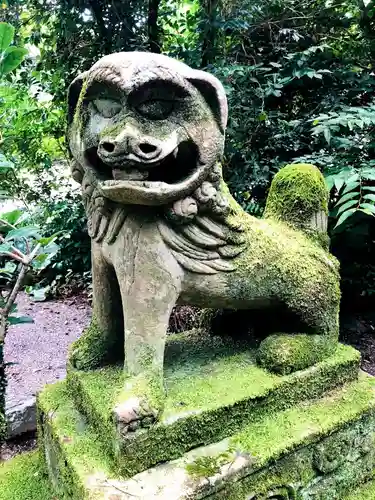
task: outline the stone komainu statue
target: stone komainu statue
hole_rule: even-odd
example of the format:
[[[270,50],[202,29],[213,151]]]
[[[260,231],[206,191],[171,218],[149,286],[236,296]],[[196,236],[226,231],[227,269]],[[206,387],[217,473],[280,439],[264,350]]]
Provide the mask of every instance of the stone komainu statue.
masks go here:
[[[157,417],[163,406],[163,360],[168,320],[175,304],[188,304],[207,308],[267,310],[274,314],[281,308],[299,320],[299,333],[276,333],[263,340],[258,350],[258,360],[265,368],[281,373],[306,368],[331,353],[336,347],[338,334],[339,278],[337,261],[326,250],[327,191],[321,173],[313,165],[289,165],[276,174],[271,187],[263,219],[257,219],[245,213],[231,196],[223,180],[221,166],[227,117],[227,101],[222,85],[215,77],[162,55],[132,52],[106,56],[74,80],[69,90],[68,133],[73,178],[81,184],[92,244],[93,314],[91,325],[73,347],[70,354],[70,364],[76,368],[86,370],[125,358],[126,382],[114,414],[126,431],[134,430],[141,423],[147,424]]]

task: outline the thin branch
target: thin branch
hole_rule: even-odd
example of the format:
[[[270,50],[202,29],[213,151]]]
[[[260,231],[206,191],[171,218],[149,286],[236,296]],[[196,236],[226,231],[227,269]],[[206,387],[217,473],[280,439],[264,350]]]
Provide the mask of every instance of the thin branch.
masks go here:
[[[1,325],[0,330],[0,344],[4,343],[6,332],[7,319],[19,291],[23,283],[25,277],[28,270],[29,265],[22,265],[21,269],[16,282],[11,293],[8,298],[5,306],[0,312]]]
[[[15,260],[19,262],[24,265],[27,265],[27,262],[22,258],[16,254],[14,254],[10,252],[0,252],[0,255],[3,255],[10,258]]]
[[[0,223],[7,226],[11,227],[12,229],[16,229],[16,226],[15,226],[11,224],[7,221],[3,219],[0,219]]]

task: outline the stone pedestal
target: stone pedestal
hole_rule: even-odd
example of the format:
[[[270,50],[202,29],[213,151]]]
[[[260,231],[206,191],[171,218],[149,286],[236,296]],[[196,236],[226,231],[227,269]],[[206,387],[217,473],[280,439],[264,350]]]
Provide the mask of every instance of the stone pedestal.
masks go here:
[[[201,499],[205,498],[233,500],[288,499],[342,499],[355,486],[371,478],[375,465],[374,442],[375,434],[375,379],[359,372],[359,354],[352,348],[340,345],[334,355],[309,369],[286,376],[273,375],[255,365],[253,352],[247,346],[212,337],[193,334],[170,337],[167,348],[165,375],[168,397],[161,421],[149,428],[123,434],[112,417],[113,403],[123,384],[122,367],[110,367],[91,372],[70,371],[67,380],[47,387],[38,398],[40,435],[51,479],[59,498],[148,499]]]

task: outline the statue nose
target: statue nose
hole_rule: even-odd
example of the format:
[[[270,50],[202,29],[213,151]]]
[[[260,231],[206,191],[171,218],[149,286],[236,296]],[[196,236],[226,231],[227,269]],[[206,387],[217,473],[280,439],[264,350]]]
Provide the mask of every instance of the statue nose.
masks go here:
[[[150,140],[145,140],[141,141],[135,138],[130,138],[121,140],[105,138],[99,144],[99,151],[103,153],[107,157],[113,157],[124,154],[127,155],[131,154],[142,160],[150,161],[158,157],[162,153],[162,148],[154,142]]]
[[[141,159],[147,160],[151,160],[156,158],[160,155],[161,151],[160,147],[154,143],[147,141],[142,142],[136,143],[132,149],[133,153]]]

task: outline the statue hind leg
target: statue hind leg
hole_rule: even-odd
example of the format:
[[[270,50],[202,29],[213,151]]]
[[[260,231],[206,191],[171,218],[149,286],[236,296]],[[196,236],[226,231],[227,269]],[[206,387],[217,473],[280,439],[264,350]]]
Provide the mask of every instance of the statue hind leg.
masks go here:
[[[262,341],[258,349],[257,357],[259,364],[271,371],[285,375],[295,371],[305,369],[321,361],[333,353],[337,347],[338,343],[339,325],[339,293],[334,292],[332,297],[330,306],[322,309],[321,306],[327,306],[327,297],[323,301],[323,305],[310,299],[310,310],[299,311],[306,324],[306,331],[310,333],[274,333]],[[301,304],[306,303],[301,298]]]

